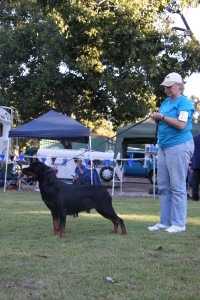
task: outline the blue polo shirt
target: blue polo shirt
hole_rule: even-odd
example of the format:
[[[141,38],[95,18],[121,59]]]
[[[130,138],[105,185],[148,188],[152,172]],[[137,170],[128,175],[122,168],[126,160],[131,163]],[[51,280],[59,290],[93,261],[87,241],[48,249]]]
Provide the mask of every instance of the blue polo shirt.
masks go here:
[[[188,141],[192,139],[193,138],[191,133],[192,125],[192,117],[195,110],[193,105],[191,101],[186,97],[182,95],[178,98],[172,101],[171,100],[170,98],[165,99],[161,105],[160,110],[160,112],[166,116],[178,119],[178,118],[180,111],[186,111],[189,113],[188,120],[186,127],[182,130],[174,128],[164,121],[161,120],[157,123],[159,124],[158,129],[158,146],[161,148],[166,148],[174,146]]]

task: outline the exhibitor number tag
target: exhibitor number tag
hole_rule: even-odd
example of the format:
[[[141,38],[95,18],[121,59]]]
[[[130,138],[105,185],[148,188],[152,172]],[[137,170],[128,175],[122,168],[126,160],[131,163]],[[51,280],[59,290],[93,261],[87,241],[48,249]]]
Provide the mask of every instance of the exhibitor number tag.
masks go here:
[[[185,122],[189,121],[188,120],[189,113],[186,111],[180,111],[179,115],[178,120]]]

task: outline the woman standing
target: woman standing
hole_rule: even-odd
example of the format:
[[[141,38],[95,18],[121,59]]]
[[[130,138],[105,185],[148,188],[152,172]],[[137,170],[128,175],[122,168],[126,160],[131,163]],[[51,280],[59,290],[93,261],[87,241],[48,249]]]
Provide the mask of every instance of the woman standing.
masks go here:
[[[188,166],[194,151],[194,144],[191,132],[192,126],[192,118],[194,111],[194,107],[191,101],[186,97],[182,95],[184,87],[181,76],[177,73],[170,73],[165,78],[161,85],[165,87],[165,91],[168,96],[161,105],[159,112],[153,114],[152,117],[158,124],[158,171],[158,180],[159,196],[161,207],[160,223],[148,228],[151,231],[163,229],[169,233],[173,233],[185,231],[185,227],[187,211],[187,203],[186,180],[188,170]]]

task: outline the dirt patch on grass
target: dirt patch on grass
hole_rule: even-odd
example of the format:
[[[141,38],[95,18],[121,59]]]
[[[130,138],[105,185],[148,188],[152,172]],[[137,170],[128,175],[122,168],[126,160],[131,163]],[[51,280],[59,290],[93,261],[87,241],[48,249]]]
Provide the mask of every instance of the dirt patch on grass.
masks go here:
[[[29,276],[25,276],[27,277],[23,277],[25,278],[21,280],[13,281],[2,282],[1,281],[0,286],[8,288],[11,287],[23,287],[21,288],[27,287],[31,285],[35,282],[35,279]]]

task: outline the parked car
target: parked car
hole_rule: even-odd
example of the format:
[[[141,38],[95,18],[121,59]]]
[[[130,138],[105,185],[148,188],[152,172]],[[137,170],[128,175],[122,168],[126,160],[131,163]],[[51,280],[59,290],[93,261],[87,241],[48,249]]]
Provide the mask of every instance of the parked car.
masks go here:
[[[150,182],[153,183],[153,156],[149,153],[145,153],[145,149],[135,149],[133,150],[128,150],[127,153],[127,157],[128,161],[125,161],[124,166],[124,176],[129,176],[140,177],[149,178]],[[157,159],[155,159],[155,177],[157,183]]]

